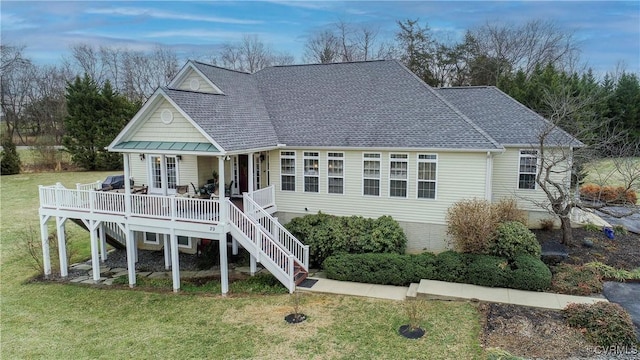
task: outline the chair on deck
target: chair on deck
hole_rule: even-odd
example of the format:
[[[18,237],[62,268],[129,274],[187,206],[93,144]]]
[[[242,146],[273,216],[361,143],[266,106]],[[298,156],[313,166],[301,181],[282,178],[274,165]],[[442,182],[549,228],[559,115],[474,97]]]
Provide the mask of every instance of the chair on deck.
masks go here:
[[[225,188],[225,197],[230,197],[231,195],[231,191],[233,183],[233,179]]]
[[[176,192],[177,196],[184,197],[188,197],[188,189],[189,191],[188,185],[179,185],[177,186],[176,187]]]

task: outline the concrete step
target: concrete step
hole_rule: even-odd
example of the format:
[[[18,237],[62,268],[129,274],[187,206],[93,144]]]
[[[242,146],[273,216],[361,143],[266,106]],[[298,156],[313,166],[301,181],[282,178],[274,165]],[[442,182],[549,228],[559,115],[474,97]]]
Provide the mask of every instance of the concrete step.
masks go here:
[[[411,283],[408,289],[406,297],[407,300],[413,300],[417,299],[417,297],[419,285],[418,283]]]

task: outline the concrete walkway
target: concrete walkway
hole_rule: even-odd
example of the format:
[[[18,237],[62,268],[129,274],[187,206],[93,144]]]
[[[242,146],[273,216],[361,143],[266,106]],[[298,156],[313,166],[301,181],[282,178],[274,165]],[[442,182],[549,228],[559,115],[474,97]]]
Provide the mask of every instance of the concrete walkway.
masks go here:
[[[510,304],[551,309],[563,309],[570,303],[593,303],[599,301],[607,301],[607,298],[574,296],[561,294],[527,291],[503,288],[496,288],[484,287],[475,285],[428,280],[423,280],[418,284],[412,284],[408,287],[359,283],[332,280],[320,277],[311,277],[308,279],[317,281],[310,288],[298,287],[296,290],[312,292],[358,296],[395,300],[415,299],[417,298],[447,300],[475,300]]]

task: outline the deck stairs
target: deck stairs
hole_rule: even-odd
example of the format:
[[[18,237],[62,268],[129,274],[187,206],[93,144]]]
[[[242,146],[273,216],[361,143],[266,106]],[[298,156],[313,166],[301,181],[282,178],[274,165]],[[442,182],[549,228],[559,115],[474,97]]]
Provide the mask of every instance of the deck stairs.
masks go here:
[[[117,249],[126,249],[126,239],[125,235],[119,228],[115,223],[106,222],[104,223],[105,235],[106,243],[113,247]],[[73,218],[68,219],[74,222],[74,223],[88,231],[86,224],[80,219]]]
[[[227,200],[229,221],[232,236],[271,273],[292,292],[295,291],[295,287],[307,278],[308,274],[309,248],[297,239],[261,206],[256,203],[251,197],[245,194],[243,201],[244,212],[231,202]]]

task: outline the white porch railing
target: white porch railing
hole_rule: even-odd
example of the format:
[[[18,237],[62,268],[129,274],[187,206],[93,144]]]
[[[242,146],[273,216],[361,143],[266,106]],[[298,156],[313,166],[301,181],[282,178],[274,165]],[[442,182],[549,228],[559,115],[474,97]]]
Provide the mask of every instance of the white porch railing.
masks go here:
[[[102,188],[102,184],[101,180],[97,180],[97,181],[92,183],[84,184],[77,183],[76,185],[76,189],[79,190],[91,190],[100,189]]]
[[[244,248],[248,250],[282,283],[288,288],[290,292],[295,291],[294,266],[294,255],[277,243],[256,223],[227,199],[226,203],[228,211],[229,222],[231,226],[243,235],[238,240]]]
[[[210,223],[216,223],[220,221],[220,202],[216,200],[184,198],[172,196],[162,196],[131,194],[131,216]],[[43,186],[39,187],[40,199],[40,206],[46,208],[118,215],[124,216],[126,211],[125,205],[126,197],[124,193],[87,190],[68,189],[61,185]]]
[[[251,193],[246,194],[258,205],[263,208],[267,208],[275,206],[275,186],[271,185],[265,188],[257,190]]]
[[[305,271],[308,271],[309,259],[309,246],[302,243],[294,236],[278,221],[267,212],[249,196],[245,193],[243,206],[245,214],[259,223],[262,229],[273,237],[278,243],[292,254]]]

